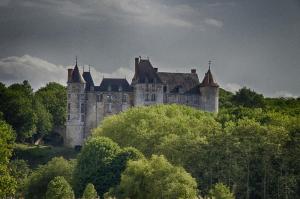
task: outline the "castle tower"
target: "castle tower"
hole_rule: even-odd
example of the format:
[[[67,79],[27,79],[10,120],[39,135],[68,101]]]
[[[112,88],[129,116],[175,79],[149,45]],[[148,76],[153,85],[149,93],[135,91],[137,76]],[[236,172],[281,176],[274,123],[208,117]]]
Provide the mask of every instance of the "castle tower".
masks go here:
[[[85,88],[86,84],[79,71],[77,64],[77,57],[76,59],[76,64],[74,69],[68,69],[67,95],[67,111],[66,128],[65,145],[69,147],[73,147],[82,146],[84,138],[85,111]]]
[[[204,78],[201,84],[200,85],[200,108],[205,111],[218,113],[219,101],[219,85],[214,81],[210,68],[211,60],[209,63],[209,69],[206,73]]]
[[[158,75],[157,68],[154,68],[151,63],[148,59],[135,58],[135,72],[134,76],[132,80],[132,85],[134,88],[134,106],[148,105],[157,104],[163,103],[163,85],[159,76]]]

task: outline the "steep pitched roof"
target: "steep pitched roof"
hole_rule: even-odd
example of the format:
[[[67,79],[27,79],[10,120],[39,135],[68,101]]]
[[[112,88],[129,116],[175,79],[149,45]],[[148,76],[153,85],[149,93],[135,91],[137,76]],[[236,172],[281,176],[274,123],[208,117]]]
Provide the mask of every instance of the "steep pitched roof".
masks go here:
[[[206,73],[204,78],[201,84],[200,83],[200,87],[205,87],[207,86],[216,87],[220,86],[214,81],[211,71],[210,72],[210,68],[207,73]]]
[[[145,82],[151,83],[155,82],[158,83],[162,83],[157,73],[153,67],[151,63],[148,59],[140,59],[138,63],[137,64],[135,74],[133,80],[133,82],[138,83],[147,83]]]
[[[77,64],[76,64],[73,70],[70,83],[85,83],[85,82],[79,71]]]
[[[180,90],[184,93],[191,93],[189,94],[195,93],[199,93],[197,86],[199,85],[199,81],[198,76],[196,73],[176,73],[162,72],[158,72],[158,74],[162,82],[167,85],[170,92],[172,93],[176,93],[180,92]]]
[[[122,91],[129,92],[133,91],[132,87],[131,87],[126,79],[110,78],[103,78],[103,79],[99,87],[96,87],[96,90],[99,91],[108,91],[117,92]]]
[[[86,90],[90,90],[90,87],[95,85],[94,84],[94,83],[90,72],[84,72],[83,75],[82,74],[84,81],[85,79],[86,85]]]

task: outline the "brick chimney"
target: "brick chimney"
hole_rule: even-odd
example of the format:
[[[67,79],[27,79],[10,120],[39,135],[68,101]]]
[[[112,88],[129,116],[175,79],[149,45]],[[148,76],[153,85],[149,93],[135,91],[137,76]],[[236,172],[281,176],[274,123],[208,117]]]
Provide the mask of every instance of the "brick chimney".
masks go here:
[[[72,80],[72,75],[73,69],[68,69],[68,82],[71,82]]]
[[[154,70],[156,72],[158,72],[158,68],[155,67]]]
[[[191,73],[194,74],[196,74],[196,69],[191,69]]]

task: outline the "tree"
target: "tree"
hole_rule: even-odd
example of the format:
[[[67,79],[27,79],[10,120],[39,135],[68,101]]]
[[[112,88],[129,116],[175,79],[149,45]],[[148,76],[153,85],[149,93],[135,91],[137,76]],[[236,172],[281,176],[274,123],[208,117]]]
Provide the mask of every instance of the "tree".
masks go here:
[[[115,196],[118,198],[142,198],[146,199],[159,198],[170,199],[177,198],[188,199],[197,197],[197,184],[194,178],[189,174],[181,167],[177,167],[170,164],[163,156],[159,156],[153,155],[150,160],[143,159],[135,161],[129,161],[126,170],[122,174],[120,185],[116,188],[110,191],[108,195]]]
[[[78,156],[77,164],[74,173],[74,189],[78,197],[82,195],[86,184],[90,183],[94,184],[98,194],[101,196],[106,192],[112,187],[116,185],[120,182],[120,174],[125,168],[128,159],[137,159],[144,156],[135,149],[130,148],[128,149],[122,149],[114,142],[108,138],[102,137],[97,137],[91,139],[87,141],[83,147],[81,152]]]
[[[96,199],[97,197],[97,191],[95,189],[94,185],[90,183],[88,183],[85,189],[83,194],[82,199]]]
[[[63,126],[65,125],[66,115],[66,99],[67,101],[66,89],[65,87],[59,84],[54,82],[49,82],[46,86],[41,88],[35,93],[35,97],[37,97],[45,107],[48,112],[52,115],[53,121],[53,126],[60,127],[58,126]]]
[[[15,191],[16,187],[16,183],[15,179],[11,176],[9,172],[8,167],[9,160],[12,154],[12,151],[15,138],[13,131],[10,125],[3,121],[0,121],[0,198],[5,198],[5,197],[13,195]]]
[[[38,144],[41,141],[43,137],[51,132],[53,127],[52,116],[47,110],[43,104],[37,99],[35,99],[33,103],[35,113],[37,117],[36,124],[36,129],[38,137],[36,142],[34,143]]]
[[[74,193],[71,187],[64,177],[60,176],[58,176],[49,182],[49,183],[46,194],[46,199],[74,199]]]
[[[215,184],[213,188],[209,191],[209,197],[213,199],[233,199],[235,198],[233,194],[234,193],[231,193],[229,188],[225,185],[221,183],[216,183],[218,184]]]
[[[22,198],[24,197],[24,193],[25,183],[31,171],[26,161],[17,159],[16,160],[12,160],[9,164],[10,172],[11,170],[11,175],[16,179],[17,185],[16,193],[15,194],[16,198]]]
[[[247,107],[255,108],[261,107],[265,107],[264,98],[262,94],[257,94],[256,92],[249,89],[245,87],[243,87],[234,95],[232,99],[236,104],[241,105]]]
[[[7,88],[2,84],[1,88],[0,103],[0,110],[3,114],[4,120],[11,125],[16,132],[17,141],[23,141],[27,138],[30,138],[36,131],[36,115],[33,109],[33,92],[31,87],[27,80],[22,83],[24,84],[13,84]]]
[[[68,161],[61,157],[55,157],[45,165],[39,166],[28,178],[26,182],[25,189],[25,198],[30,199],[37,199],[44,198],[47,190],[48,183],[57,176],[63,176],[70,184],[72,181],[72,176],[74,165],[73,161]]]

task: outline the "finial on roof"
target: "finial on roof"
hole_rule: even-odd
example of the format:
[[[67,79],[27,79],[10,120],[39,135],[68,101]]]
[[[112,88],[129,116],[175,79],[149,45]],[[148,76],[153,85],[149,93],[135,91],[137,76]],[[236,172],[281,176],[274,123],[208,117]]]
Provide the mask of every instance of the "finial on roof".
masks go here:
[[[76,58],[76,64],[75,64],[77,67],[77,55]]]
[[[209,66],[209,71],[211,66],[212,61],[210,59],[208,62]]]

